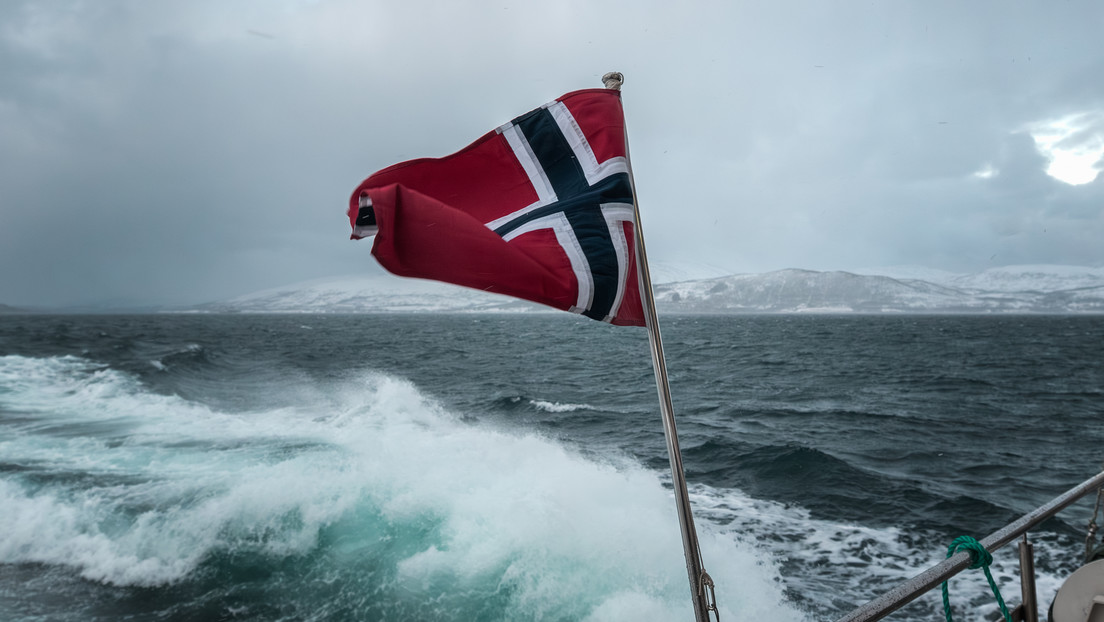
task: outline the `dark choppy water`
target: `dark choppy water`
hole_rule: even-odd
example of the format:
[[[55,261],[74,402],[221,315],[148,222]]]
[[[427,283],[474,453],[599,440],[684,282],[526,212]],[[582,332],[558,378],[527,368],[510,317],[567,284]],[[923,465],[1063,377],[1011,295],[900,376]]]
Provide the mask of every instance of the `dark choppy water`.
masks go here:
[[[162,316],[0,316],[0,620],[672,620],[692,617],[645,332],[567,316]],[[901,317],[762,316],[665,318],[663,327],[683,450],[705,558],[726,620],[828,620],[941,559],[950,540],[962,533],[982,537],[1095,473],[1104,457],[1104,317]],[[1079,557],[1090,505],[1087,499],[1036,534],[1041,601],[1047,602]],[[992,609],[982,575],[974,571],[953,580],[952,595],[959,610],[973,614]],[[998,552],[995,575],[1013,601],[1018,600],[1013,552]],[[915,616],[942,615],[937,594],[912,608]]]

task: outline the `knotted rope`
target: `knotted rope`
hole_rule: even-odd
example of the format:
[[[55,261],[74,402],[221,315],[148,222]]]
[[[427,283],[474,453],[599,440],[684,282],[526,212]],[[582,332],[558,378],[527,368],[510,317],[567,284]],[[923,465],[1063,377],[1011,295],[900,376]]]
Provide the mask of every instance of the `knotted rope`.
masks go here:
[[[947,558],[951,557],[960,549],[967,551],[971,558],[972,562],[969,569],[983,568],[986,577],[996,599],[1005,622],[1011,622],[1011,616],[991,574],[989,567],[993,560],[992,555],[975,539],[969,536],[959,536],[953,540],[948,549]],[[948,593],[948,581],[943,581],[942,586],[942,594],[944,610],[947,622],[953,622]]]
[[[602,81],[606,89],[620,90],[624,80],[624,76],[619,72],[609,72],[602,76]]]

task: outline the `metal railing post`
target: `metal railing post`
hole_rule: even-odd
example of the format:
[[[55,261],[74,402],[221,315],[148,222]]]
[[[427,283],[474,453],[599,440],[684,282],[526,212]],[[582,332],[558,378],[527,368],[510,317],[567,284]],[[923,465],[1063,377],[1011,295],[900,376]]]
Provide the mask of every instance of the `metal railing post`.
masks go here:
[[[1023,622],[1038,622],[1038,613],[1035,576],[1033,546],[1029,541],[1025,532],[1019,544],[1019,553]]]

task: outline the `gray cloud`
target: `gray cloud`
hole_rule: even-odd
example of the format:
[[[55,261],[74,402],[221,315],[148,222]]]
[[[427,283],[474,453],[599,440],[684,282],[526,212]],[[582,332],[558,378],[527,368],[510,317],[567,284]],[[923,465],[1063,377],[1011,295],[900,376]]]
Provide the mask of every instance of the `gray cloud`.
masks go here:
[[[702,261],[745,272],[787,267],[838,269],[905,263],[970,271],[1007,263],[1102,264],[1104,179],[1073,187],[1045,175],[1046,162],[1025,127],[1075,113],[1104,111],[1104,63],[1097,32],[1104,10],[1091,1],[1052,5],[990,3],[624,3],[488,3],[319,1],[143,3],[107,2],[5,3],[0,10],[0,264],[0,303],[49,305],[118,300],[146,303],[199,302],[314,277],[375,270],[367,242],[348,243],[343,203],[357,182],[375,170],[407,158],[446,155],[510,118],[570,90],[596,86],[604,70],[626,72],[625,104],[650,255],[654,261]]]

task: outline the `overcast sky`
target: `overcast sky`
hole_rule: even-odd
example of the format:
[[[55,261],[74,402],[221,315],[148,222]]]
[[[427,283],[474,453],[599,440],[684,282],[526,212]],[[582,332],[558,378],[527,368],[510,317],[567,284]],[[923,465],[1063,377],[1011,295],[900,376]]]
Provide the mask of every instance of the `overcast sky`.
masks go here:
[[[700,262],[742,273],[794,267],[825,270],[912,264],[963,273],[1012,264],[1104,265],[1104,105],[1104,3],[1094,1],[634,2],[573,1],[531,2],[307,0],[5,1],[0,4],[0,303],[19,305],[197,303],[318,277],[378,272],[367,241],[351,242],[344,210],[352,188],[373,171],[408,158],[446,156],[499,124],[572,90],[599,86],[604,71],[622,70],[633,163],[650,257],[655,262]]]

